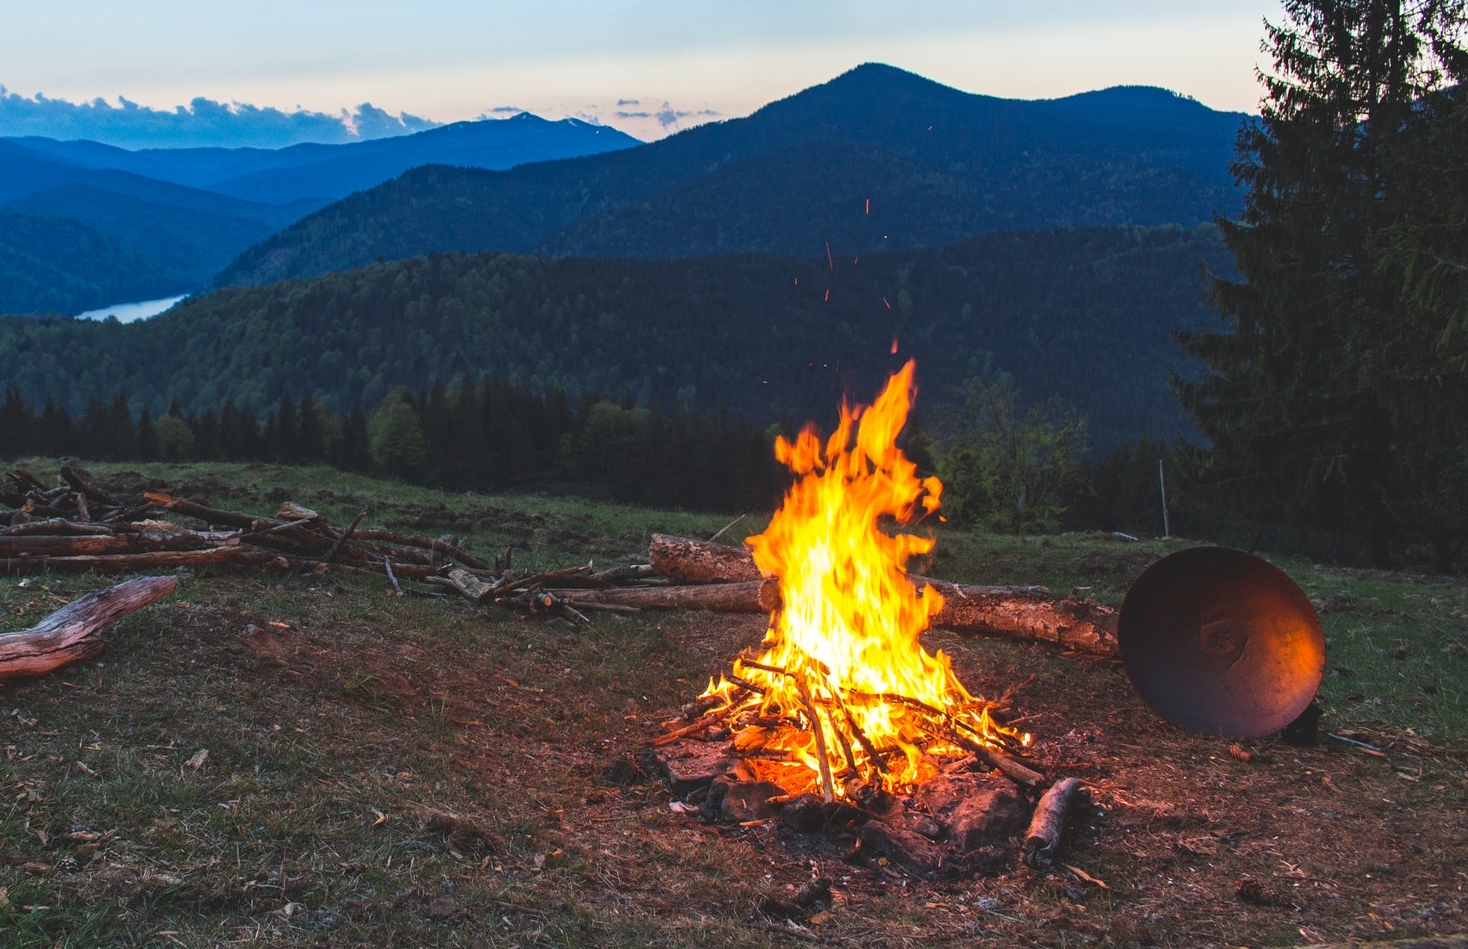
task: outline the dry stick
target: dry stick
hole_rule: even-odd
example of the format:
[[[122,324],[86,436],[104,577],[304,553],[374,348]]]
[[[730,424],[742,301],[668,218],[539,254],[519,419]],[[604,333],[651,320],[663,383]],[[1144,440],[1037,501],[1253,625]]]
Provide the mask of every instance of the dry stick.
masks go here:
[[[585,615],[563,600],[557,599],[555,605],[558,611],[562,614],[567,616],[573,620],[588,626],[592,624],[591,620]]]
[[[661,735],[654,739],[653,746],[662,746],[694,733],[710,726],[725,718],[732,710],[733,706],[729,705],[711,711],[702,716],[699,720]]]
[[[20,467],[15,467],[10,474],[11,477],[28,484],[36,489],[44,492],[50,489],[41,481],[24,468]]]
[[[329,552],[325,555],[324,560],[330,562],[335,558],[341,549],[343,544],[350,538],[363,518],[368,512],[369,508],[363,508],[354,519],[346,530],[337,539]]]
[[[390,557],[384,557],[384,564],[387,577],[390,581],[393,588],[397,595],[402,595],[402,590],[394,573],[392,562]]]
[[[506,593],[533,586],[543,586],[547,581],[585,574],[590,575],[592,571],[592,563],[580,567],[566,568],[527,576],[508,582],[503,585],[496,584],[496,592]]]
[[[627,581],[647,579],[658,575],[650,564],[632,564],[607,569],[592,575],[591,579],[612,583]]]
[[[360,532],[359,537],[368,540],[377,540],[404,546],[423,548],[435,552],[447,554],[451,558],[471,568],[481,570],[490,569],[490,565],[482,559],[469,554],[457,546],[440,540],[413,535],[407,535],[391,531],[374,529]]]
[[[1078,778],[1065,778],[1052,785],[1039,800],[1026,836],[1023,853],[1024,862],[1033,869],[1044,870],[1050,866],[1059,846],[1066,816],[1073,803],[1084,804],[1090,794]]]
[[[856,721],[848,706],[843,703],[840,706],[855,737],[869,757],[877,771],[884,775],[890,774],[890,770],[884,759]]]
[[[884,775],[889,774],[890,770],[883,759],[878,755],[875,747],[857,723],[846,704],[833,698],[831,703],[841,710],[852,732],[868,755],[877,771]],[[746,657],[738,657],[741,665],[775,674],[790,676],[794,674],[780,668],[762,663]],[[851,747],[842,730],[833,728],[842,744],[844,753],[852,771],[857,771]],[[824,664],[816,663],[821,667],[820,671],[829,691],[834,695],[836,691],[825,678],[829,670],[825,669]]]
[[[852,692],[848,694],[866,698],[873,698],[905,705],[925,713],[943,729],[943,736],[974,754],[1018,783],[1033,787],[1043,781],[1043,775],[982,743],[983,735],[972,727],[941,710],[915,699],[892,693],[879,694]],[[972,740],[960,734],[959,729],[968,731],[980,740]]]
[[[823,730],[823,725],[804,680],[800,675],[793,675],[796,684],[809,716],[814,731],[823,793],[824,803],[832,803],[835,798],[833,780]]]
[[[710,543],[717,541],[720,537],[746,517],[748,514],[741,514],[716,532],[706,541]]]
[[[582,601],[577,600],[576,605],[582,609],[589,610],[596,610],[629,614],[643,612],[639,607],[618,604]]]
[[[319,516],[314,516],[291,521],[279,523],[264,529],[249,531],[242,535],[243,540],[266,535],[291,528],[298,527],[316,520]]]
[[[68,465],[63,465],[60,469],[60,476],[72,489],[85,495],[92,500],[108,505],[118,506],[122,503],[90,483],[75,469]]]
[[[172,550],[147,551],[134,553],[51,557],[47,556],[0,558],[0,573],[31,573],[49,570],[104,571],[132,571],[147,568],[189,566],[228,563],[261,564],[271,556],[267,551],[239,546],[178,551]]]

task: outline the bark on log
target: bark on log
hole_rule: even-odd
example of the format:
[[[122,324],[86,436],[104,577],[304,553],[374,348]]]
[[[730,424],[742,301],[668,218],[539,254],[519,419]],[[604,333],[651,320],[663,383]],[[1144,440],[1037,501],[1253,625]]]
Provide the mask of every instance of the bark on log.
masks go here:
[[[946,603],[931,625],[959,633],[995,633],[1022,639],[1049,642],[1065,648],[1110,658],[1118,654],[1116,635],[1118,611],[1110,606],[1070,597],[1056,598],[1045,586],[998,587],[957,584],[912,575],[914,586],[932,585],[944,598]],[[748,550],[664,535],[654,535],[649,558],[659,573],[690,583],[738,586],[759,576]],[[666,606],[651,605],[643,608],[726,608],[720,607],[681,606],[682,594],[668,596]],[[727,608],[757,612],[746,590],[740,606]]]
[[[144,499],[156,506],[205,521],[211,524],[220,524],[250,530],[256,530],[281,526],[287,522],[273,518],[251,515],[246,513],[221,510],[197,503],[162,492],[150,492],[143,493]]]
[[[914,583],[930,583],[944,598],[944,606],[933,620],[933,626],[957,632],[979,632],[996,633],[1017,638],[1050,642],[1067,649],[1108,657],[1117,656],[1117,610],[1104,604],[1072,597],[1056,598],[1042,587],[1014,588],[988,588],[934,581],[914,576]]]
[[[1067,815],[1075,804],[1084,804],[1089,798],[1089,792],[1078,778],[1065,778],[1055,783],[1042,796],[1036,807],[1025,841],[1023,855],[1024,862],[1033,869],[1044,870],[1050,866],[1058,849]]]
[[[179,531],[175,532],[146,531],[137,533],[102,535],[18,535],[0,536],[0,557],[33,556],[69,556],[163,550],[187,550],[238,545],[240,541],[236,533]]]
[[[136,578],[84,596],[53,613],[28,630],[0,634],[0,682],[15,678],[39,676],[55,669],[94,657],[105,648],[99,633],[106,627],[127,614],[169,595],[176,587],[177,577]]]
[[[741,547],[734,547],[663,534],[654,534],[649,547],[649,560],[654,569],[660,574],[681,583],[699,584],[714,583],[730,583],[759,580],[761,575],[749,551]]]
[[[225,563],[255,565],[267,562],[273,555],[268,551],[241,545],[200,550],[178,551],[171,550],[145,551],[135,553],[68,556],[45,556],[0,558],[0,574],[34,573],[49,570],[120,572],[163,567],[194,566]]]
[[[773,581],[755,580],[733,583],[712,583],[662,587],[637,587],[580,592],[558,591],[567,602],[579,609],[592,609],[600,607],[629,607],[648,610],[703,609],[725,612],[767,613],[774,607],[777,594]]]

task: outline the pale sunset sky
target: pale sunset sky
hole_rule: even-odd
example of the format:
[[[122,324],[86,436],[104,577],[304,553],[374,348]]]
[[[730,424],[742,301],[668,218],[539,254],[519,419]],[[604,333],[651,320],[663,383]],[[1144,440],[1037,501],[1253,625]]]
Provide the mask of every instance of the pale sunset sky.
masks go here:
[[[1254,76],[1265,19],[1281,20],[1278,0],[1031,0],[910,0],[900,3],[871,0],[675,0],[468,2],[461,0],[257,0],[247,4],[173,0],[0,0],[0,83],[10,94],[82,102],[97,98],[167,110],[201,96],[221,102],[336,114],[366,101],[383,110],[447,122],[527,110],[547,118],[580,117],[650,140],[713,118],[734,118],[869,61],[889,63],[966,91],[1010,98],[1051,98],[1121,84],[1160,85],[1217,109],[1256,112],[1260,93]]]

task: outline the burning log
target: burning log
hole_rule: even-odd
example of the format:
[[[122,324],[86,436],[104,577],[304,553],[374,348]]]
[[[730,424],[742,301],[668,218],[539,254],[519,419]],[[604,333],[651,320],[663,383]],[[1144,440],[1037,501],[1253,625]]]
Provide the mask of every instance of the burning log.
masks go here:
[[[0,683],[13,678],[39,676],[59,668],[95,657],[105,648],[99,633],[115,621],[170,594],[176,587],[177,577],[144,577],[130,580],[82,597],[56,611],[28,630],[0,634]]]
[[[1045,870],[1050,866],[1059,847],[1066,818],[1073,806],[1084,805],[1089,799],[1089,792],[1078,778],[1065,778],[1052,785],[1041,798],[1035,810],[1025,840],[1023,858],[1026,864],[1036,870]]]
[[[944,597],[944,607],[932,619],[931,626],[961,633],[995,633],[1015,638],[1050,642],[1067,649],[1107,657],[1117,655],[1117,610],[1104,604],[1072,597],[1056,597],[1044,586],[1002,587],[959,584],[913,575],[909,578],[919,590],[929,585]],[[682,605],[696,601],[700,595],[667,597],[668,606],[655,605],[658,599],[649,597],[645,609],[700,608],[755,612],[748,595],[752,583],[760,575],[749,550],[655,533],[649,548],[651,564],[661,574],[690,584],[731,587],[722,594],[707,594],[714,600],[731,606]]]

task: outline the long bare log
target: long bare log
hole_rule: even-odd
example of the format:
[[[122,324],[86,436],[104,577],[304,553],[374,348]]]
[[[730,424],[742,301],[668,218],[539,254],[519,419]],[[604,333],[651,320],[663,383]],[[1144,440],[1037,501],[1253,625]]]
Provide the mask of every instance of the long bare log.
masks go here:
[[[94,657],[105,648],[99,633],[106,627],[127,614],[169,595],[176,587],[177,577],[166,576],[136,578],[84,596],[53,613],[28,630],[0,634],[0,682],[13,678],[40,676],[58,668]]]
[[[180,531],[146,531],[133,533],[74,535],[16,535],[0,536],[0,557],[33,556],[66,556],[163,550],[187,550],[238,545],[240,541],[235,533]]]
[[[663,587],[636,587],[616,589],[577,591],[559,591],[567,601],[579,609],[614,607],[630,607],[646,610],[675,610],[702,609],[726,612],[765,613],[773,607],[773,600],[767,599],[773,591],[773,581],[750,580],[737,583],[692,584]]]
[[[199,550],[174,550],[142,551],[134,553],[68,556],[0,557],[0,574],[18,574],[42,572],[48,570],[119,572],[165,567],[194,566],[225,563],[255,565],[268,562],[273,555],[269,551],[240,545]]]

